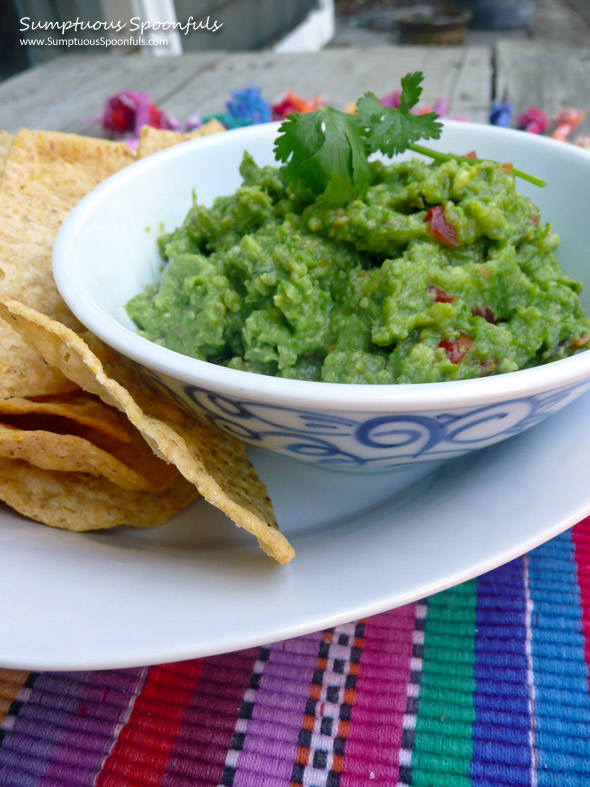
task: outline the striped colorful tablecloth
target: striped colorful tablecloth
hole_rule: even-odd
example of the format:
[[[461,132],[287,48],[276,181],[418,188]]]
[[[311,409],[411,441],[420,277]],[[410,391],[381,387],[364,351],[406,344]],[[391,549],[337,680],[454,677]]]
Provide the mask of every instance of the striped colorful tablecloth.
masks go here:
[[[590,648],[590,518],[533,552],[481,577],[409,606],[311,635],[226,655],[141,669],[71,673],[28,673],[3,670],[0,674],[0,784],[21,787],[137,787],[141,785],[255,787],[342,787],[416,785],[443,787],[518,785],[581,787],[590,784],[590,701],[588,678]]]

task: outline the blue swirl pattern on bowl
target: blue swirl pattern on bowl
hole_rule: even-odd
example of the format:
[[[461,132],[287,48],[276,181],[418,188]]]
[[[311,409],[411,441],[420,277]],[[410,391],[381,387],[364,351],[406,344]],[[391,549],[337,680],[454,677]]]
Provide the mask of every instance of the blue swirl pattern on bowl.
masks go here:
[[[346,417],[327,411],[294,408],[260,402],[239,400],[192,385],[184,385],[151,371],[152,379],[189,411],[207,419],[213,426],[251,445],[270,449],[299,460],[333,469],[371,471],[423,461],[446,459],[485,447],[530,428],[556,412],[590,388],[590,382],[579,383],[542,393],[473,408],[379,415],[372,413],[352,413]]]

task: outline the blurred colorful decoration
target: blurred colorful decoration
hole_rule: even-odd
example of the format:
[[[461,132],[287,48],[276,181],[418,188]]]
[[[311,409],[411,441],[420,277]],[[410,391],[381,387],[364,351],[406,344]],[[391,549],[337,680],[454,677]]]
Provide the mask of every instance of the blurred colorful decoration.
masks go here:
[[[214,118],[222,123],[227,129],[232,129],[269,122],[271,118],[271,111],[270,104],[262,97],[260,88],[253,86],[249,86],[243,89],[231,91],[231,99],[226,102],[226,112],[211,114],[202,118],[202,124]]]
[[[203,122],[199,114],[193,114],[186,118],[184,125],[184,131],[189,132],[197,130],[203,126]]]
[[[445,97],[441,97],[433,103],[432,109],[441,119],[445,119],[447,117],[449,109],[448,103],[448,99]]]
[[[569,107],[560,111],[555,115],[554,120],[555,127],[551,134],[551,138],[561,141],[566,141],[581,123],[585,116],[585,111],[573,107]]]
[[[291,90],[289,90],[281,96],[280,99],[271,105],[272,115],[274,120],[282,120],[288,115],[296,112],[303,113],[311,112],[325,105],[324,97],[320,95],[308,99],[304,99],[300,97]]]
[[[182,130],[186,132],[195,131],[212,119],[219,121],[227,130],[283,119],[290,114],[311,112],[327,104],[322,94],[305,99],[290,88],[272,103],[264,98],[260,88],[251,85],[241,89],[232,90],[226,105],[226,111],[202,117],[198,114],[191,114],[183,123]],[[148,93],[142,91],[124,90],[107,98],[101,116],[94,120],[101,125],[105,136],[121,137],[132,146],[136,143],[141,127],[147,125],[160,129],[181,131],[181,124],[151,102]],[[571,141],[572,135],[585,118],[585,111],[572,106],[558,112],[551,121],[543,109],[530,105],[515,119],[518,128],[533,134],[548,134],[556,140]],[[490,124],[502,127],[511,127],[513,112],[512,104],[507,101],[502,103],[493,102],[489,117]],[[447,97],[440,97],[431,104],[421,104],[411,110],[419,115],[434,111],[442,120],[449,114],[449,103]],[[398,108],[400,104],[401,90],[397,88],[378,99],[382,106]],[[590,152],[590,136],[579,135],[573,143]],[[345,112],[356,113],[356,102],[349,102],[344,109]],[[464,117],[452,116],[452,120],[469,120]]]
[[[117,93],[107,98],[103,110],[102,117],[98,118],[104,132],[111,136],[118,137],[129,135],[137,137],[142,126],[147,125],[160,129],[173,130],[179,130],[179,125],[177,121],[151,103],[148,93],[141,91],[125,90]]]
[[[237,121],[247,121],[247,124],[252,125],[269,122],[271,119],[271,109],[269,103],[262,97],[260,88],[250,86],[240,90],[231,91],[232,98],[226,103],[227,110],[230,116]]]
[[[251,120],[244,118],[240,118],[233,116],[229,113],[216,113],[204,116],[201,121],[202,125],[214,119],[223,124],[226,129],[234,129],[252,125]]]
[[[580,147],[585,150],[590,151],[590,136],[586,135],[579,135],[574,142],[575,145]]]
[[[521,129],[533,134],[543,134],[547,130],[549,123],[549,118],[542,110],[536,107],[529,107],[518,117],[518,125]]]
[[[511,122],[512,112],[512,105],[510,102],[498,103],[494,101],[491,110],[489,120],[490,124],[501,127],[509,127]]]
[[[385,107],[399,108],[401,95],[401,89],[397,89],[387,94],[380,99],[381,105]]]

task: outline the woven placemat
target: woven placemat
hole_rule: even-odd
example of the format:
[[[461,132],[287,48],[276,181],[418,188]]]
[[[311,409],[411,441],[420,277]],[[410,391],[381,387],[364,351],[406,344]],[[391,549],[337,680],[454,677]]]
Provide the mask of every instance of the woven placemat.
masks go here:
[[[590,786],[590,700],[587,663],[590,656],[590,518],[535,551],[477,579],[406,607],[300,638],[222,656],[133,670],[63,673],[0,672],[0,784],[21,787],[137,787],[141,785],[235,787],[342,787],[416,785],[443,787],[522,785]]]

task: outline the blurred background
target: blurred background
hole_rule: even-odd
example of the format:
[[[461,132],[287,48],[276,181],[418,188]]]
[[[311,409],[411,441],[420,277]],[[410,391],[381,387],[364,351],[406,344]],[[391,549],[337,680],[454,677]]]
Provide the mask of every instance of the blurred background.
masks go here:
[[[499,38],[548,40],[576,44],[590,44],[590,0],[455,0],[451,3],[441,0],[428,3],[403,0],[3,0],[0,4],[0,78],[5,78],[55,58],[84,53],[97,54],[107,51],[118,55],[138,51],[150,57],[216,49],[230,52],[266,50],[281,51],[313,51],[326,47],[365,47],[404,44],[461,45],[465,43],[491,43]],[[136,41],[110,46],[102,42],[105,38],[127,40],[135,33],[94,30],[57,32],[55,28],[31,30],[33,23],[64,23],[76,19],[93,23],[127,21],[134,17],[144,20],[185,22],[190,19],[222,23],[218,31],[200,29],[185,35],[174,31],[163,32],[151,31],[151,46],[140,46]],[[47,39],[60,35],[62,45],[47,45]],[[28,18],[29,30],[23,31],[23,18]],[[158,45],[158,39],[165,35],[166,45]]]

